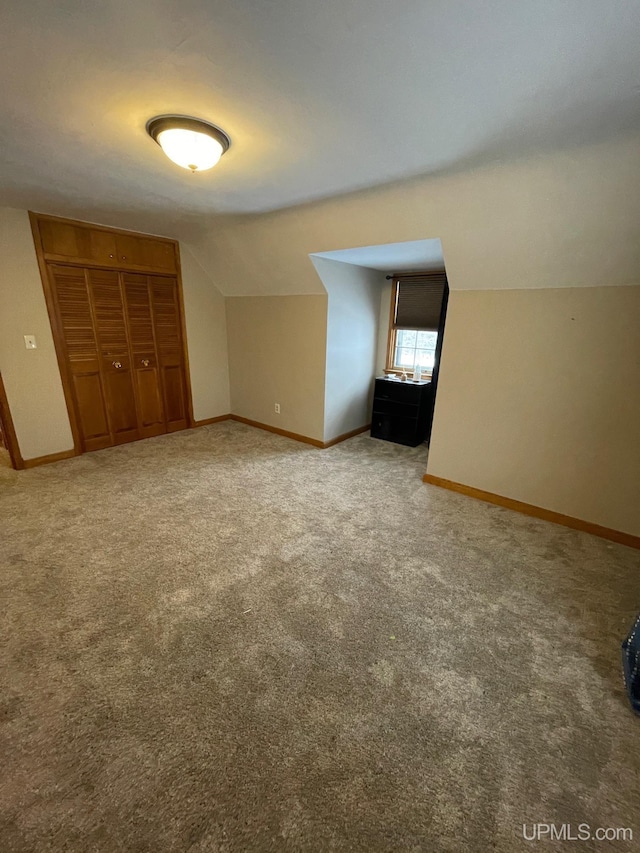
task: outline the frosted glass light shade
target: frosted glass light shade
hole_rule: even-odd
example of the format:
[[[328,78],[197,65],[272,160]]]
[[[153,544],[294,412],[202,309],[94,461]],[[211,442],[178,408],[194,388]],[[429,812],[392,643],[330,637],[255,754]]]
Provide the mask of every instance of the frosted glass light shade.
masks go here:
[[[163,131],[158,135],[158,142],[167,156],[178,165],[193,171],[202,171],[212,168],[219,160],[223,152],[222,145],[215,139],[205,134],[190,130],[176,128]]]
[[[193,172],[207,170],[214,166],[231,143],[225,133],[218,128],[200,120],[176,116],[166,116],[151,120],[147,127],[148,132],[161,147],[169,159],[178,165]]]

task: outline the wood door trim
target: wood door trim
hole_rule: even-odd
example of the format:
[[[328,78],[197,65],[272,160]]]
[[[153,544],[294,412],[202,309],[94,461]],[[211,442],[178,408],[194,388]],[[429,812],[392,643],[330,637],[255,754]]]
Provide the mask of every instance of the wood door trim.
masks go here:
[[[503,496],[490,492],[426,473],[422,476],[423,482],[443,488],[524,514],[594,535],[633,548],[640,549],[640,537],[560,513]]]
[[[39,220],[58,222],[69,225],[77,226],[125,236],[131,236],[149,238],[171,244],[176,245],[176,241],[174,239],[161,235],[109,226],[82,220],[72,219],[55,215],[29,211],[29,216],[37,222]]]
[[[192,392],[189,359],[187,341],[187,335],[185,314],[181,265],[180,250],[179,244],[175,243],[176,270],[175,277],[177,281],[177,301],[180,320],[180,326],[185,380],[186,386],[187,422],[188,428],[192,428],[195,423],[193,411]]]
[[[28,469],[56,462],[75,457],[79,454],[74,449],[69,450],[28,459],[24,461],[24,468]]]
[[[10,410],[2,375],[0,373],[0,419],[2,426],[2,430],[10,460],[13,468],[20,471],[26,467],[21,453]]]
[[[169,238],[112,228],[76,220],[28,211],[34,243],[56,354],[76,455],[84,452],[82,443],[81,432],[76,410],[71,380],[68,369],[65,345],[50,277],[50,265],[55,261],[49,261],[45,255],[38,222],[43,219],[92,228],[118,234],[139,236],[162,240],[173,245],[176,264],[176,272],[155,269],[147,270],[89,264],[79,261],[74,265],[66,256],[58,265],[80,267],[86,269],[101,269],[119,272],[128,271],[174,279],[177,283],[177,302],[180,321],[181,340],[184,368],[187,416],[187,429],[195,424],[193,410],[192,389],[189,363],[179,242]],[[102,370],[100,376],[102,382]]]
[[[46,262],[58,265],[65,265],[89,269],[94,269],[107,270],[119,272],[126,272],[158,276],[162,275],[167,276],[174,276],[177,274],[169,270],[137,265],[123,263],[116,265],[108,265],[81,259],[75,259],[65,255],[45,254],[45,258]]]
[[[67,354],[62,331],[53,287],[51,281],[50,267],[45,258],[38,222],[37,215],[29,211],[29,216],[40,274],[46,303],[63,390],[76,454],[83,453],[80,425],[78,421],[71,379],[69,374]]]
[[[40,223],[54,223],[90,232],[110,235],[117,240],[118,237],[126,237],[141,241],[151,242],[170,247],[172,260],[170,268],[165,265],[156,266],[142,262],[134,262],[127,258],[112,257],[113,262],[96,260],[92,257],[74,257],[67,254],[59,254],[45,251],[41,234],[42,250],[45,260],[56,264],[61,263],[90,268],[124,270],[134,272],[154,274],[175,274],[178,267],[178,242],[170,237],[113,227],[85,221],[29,211],[30,218],[40,233]]]

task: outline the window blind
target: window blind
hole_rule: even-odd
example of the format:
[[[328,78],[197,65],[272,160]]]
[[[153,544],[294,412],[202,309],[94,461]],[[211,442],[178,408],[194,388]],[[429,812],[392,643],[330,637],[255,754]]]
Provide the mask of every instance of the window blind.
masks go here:
[[[398,286],[394,322],[394,329],[416,329],[430,331],[437,331],[438,329],[443,297],[447,283],[446,273],[442,271],[434,273],[428,273],[397,277]]]

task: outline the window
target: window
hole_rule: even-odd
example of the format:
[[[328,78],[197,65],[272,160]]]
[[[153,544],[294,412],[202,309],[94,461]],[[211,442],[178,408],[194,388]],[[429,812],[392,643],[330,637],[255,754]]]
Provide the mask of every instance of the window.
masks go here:
[[[420,365],[423,372],[429,373],[433,371],[438,333],[433,331],[401,329],[396,331],[393,362],[393,368],[413,372],[415,365]]]
[[[393,280],[387,365],[387,372],[413,372],[416,365],[420,365],[424,374],[431,375],[434,368],[441,311],[447,288],[446,274],[442,272],[397,276]]]

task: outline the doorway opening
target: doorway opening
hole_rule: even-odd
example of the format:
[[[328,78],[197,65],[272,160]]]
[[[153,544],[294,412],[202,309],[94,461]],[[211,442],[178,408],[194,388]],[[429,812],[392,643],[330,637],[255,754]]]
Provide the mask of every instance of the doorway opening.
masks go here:
[[[442,270],[395,274],[386,276],[387,281],[392,281],[385,374],[389,379],[418,382],[423,379],[428,381],[429,388],[424,390],[425,404],[423,435],[430,442],[434,415],[449,293],[449,286],[443,262]]]
[[[435,409],[449,290],[442,244],[438,237],[397,243],[381,244],[314,253],[310,257],[328,295],[326,380],[325,387],[325,440],[370,421],[372,437],[416,447],[430,440]]]

